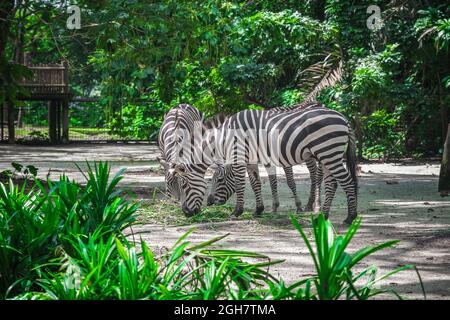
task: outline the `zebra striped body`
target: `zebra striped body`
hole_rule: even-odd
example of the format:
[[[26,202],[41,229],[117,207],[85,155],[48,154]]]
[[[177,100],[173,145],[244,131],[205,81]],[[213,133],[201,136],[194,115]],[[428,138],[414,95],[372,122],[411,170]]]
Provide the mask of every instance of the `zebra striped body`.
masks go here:
[[[201,163],[188,163],[177,165],[176,171],[186,182],[181,188],[186,201],[183,205],[188,208],[198,197],[202,197],[202,190],[194,187],[199,181],[204,179],[206,168],[214,162],[222,162],[231,164],[235,182],[237,198],[234,214],[239,215],[243,212],[245,179],[245,173],[247,166],[259,163],[272,166],[288,167],[299,164],[312,158],[320,162],[324,168],[328,181],[332,178],[339,182],[347,194],[348,210],[348,216],[345,222],[351,222],[356,216],[357,193],[355,149],[349,124],[341,114],[335,111],[320,107],[278,113],[255,110],[244,110],[230,117],[217,129],[209,133],[204,140],[203,149],[208,151]],[[348,169],[344,166],[343,159],[347,149]]]
[[[178,180],[173,170],[174,163],[176,162],[176,148],[179,138],[177,134],[177,129],[184,129],[192,132],[194,129],[195,122],[203,122],[204,117],[201,111],[190,105],[186,104],[181,104],[168,111],[165,115],[164,120],[159,133],[158,140],[158,146],[161,153],[160,162],[165,170],[166,190],[168,194],[176,199],[180,199],[180,193]]]
[[[235,192],[234,174],[232,172],[230,165],[226,167],[219,167],[214,173],[212,180],[212,184],[210,193],[208,197],[208,205],[225,203]],[[316,198],[320,198],[316,186],[317,184],[320,190],[321,181],[318,180],[316,161],[312,158],[305,161],[310,174],[311,186],[309,199],[305,209],[307,211],[312,211]],[[272,212],[276,212],[279,204],[277,185],[277,179],[275,167],[266,164],[265,168],[268,175],[272,196]],[[302,205],[297,193],[295,180],[292,167],[283,167],[288,185],[294,197],[297,212],[303,211]],[[307,102],[289,107],[281,107],[267,110],[274,114],[297,110],[295,111],[305,110],[309,108],[326,107],[318,102]],[[261,194],[261,184],[257,167],[249,167],[247,170],[252,189],[255,190],[255,194]],[[257,206],[255,213],[257,214],[263,210],[264,206],[262,200],[258,201],[260,197],[257,197]],[[226,175],[223,171],[227,171]]]

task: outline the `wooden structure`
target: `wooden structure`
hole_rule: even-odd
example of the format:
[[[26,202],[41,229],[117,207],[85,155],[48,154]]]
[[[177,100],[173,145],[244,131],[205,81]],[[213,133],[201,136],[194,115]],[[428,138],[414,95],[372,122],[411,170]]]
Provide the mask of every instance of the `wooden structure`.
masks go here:
[[[24,65],[28,67],[32,72],[32,79],[23,79],[20,84],[30,92],[30,96],[21,96],[18,100],[29,101],[43,101],[47,102],[48,110],[49,139],[51,143],[55,143],[68,142],[69,136],[69,101],[73,98],[69,88],[68,69],[68,65],[66,61],[60,63],[48,64],[33,64],[29,55],[24,55]],[[6,120],[8,129],[8,143],[15,143],[15,106],[9,103],[3,108],[7,111],[0,112],[3,124]]]

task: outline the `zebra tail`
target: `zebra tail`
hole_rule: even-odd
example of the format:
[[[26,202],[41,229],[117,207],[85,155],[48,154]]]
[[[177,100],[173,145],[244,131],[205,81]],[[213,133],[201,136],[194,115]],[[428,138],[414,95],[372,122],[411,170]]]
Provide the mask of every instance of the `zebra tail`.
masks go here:
[[[355,135],[353,131],[349,125],[349,134],[348,132],[349,141],[348,146],[346,151],[347,163],[347,167],[353,180],[355,184],[355,193],[356,195],[358,190],[357,167],[356,145],[356,140]]]

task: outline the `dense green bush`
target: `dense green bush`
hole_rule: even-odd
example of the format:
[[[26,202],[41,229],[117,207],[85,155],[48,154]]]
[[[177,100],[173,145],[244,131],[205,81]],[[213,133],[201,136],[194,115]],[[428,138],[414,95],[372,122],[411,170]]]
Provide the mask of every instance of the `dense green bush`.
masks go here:
[[[46,265],[59,256],[61,250],[68,252],[75,252],[71,245],[79,237],[89,237],[94,234],[106,237],[114,235],[122,238],[121,231],[133,222],[136,205],[131,203],[123,197],[123,192],[115,187],[120,180],[120,175],[115,176],[110,179],[109,166],[101,162],[94,168],[89,167],[86,186],[81,186],[63,176],[55,183],[48,181],[45,186],[38,179],[33,182],[26,180],[20,188],[11,181],[6,185],[0,182],[0,297],[27,290],[41,274],[41,266],[46,270]],[[50,271],[55,268],[50,266]]]
[[[109,123],[109,125],[113,133],[118,134],[119,136],[131,139],[147,139],[156,140],[158,131],[162,123],[162,119],[165,109],[156,103],[152,105],[147,104],[139,105],[128,103],[122,107],[120,111],[113,114]]]
[[[449,57],[450,35],[450,6],[443,1],[433,0],[425,2],[409,0],[394,3],[387,0],[362,0],[357,2],[348,0],[232,1],[213,0],[197,1],[176,0],[128,2],[114,0],[79,3],[83,16],[83,24],[91,26],[75,31],[69,38],[64,27],[67,18],[59,0],[6,2],[0,24],[7,36],[0,47],[0,99],[19,103],[17,96],[27,92],[15,83],[30,72],[16,63],[18,48],[30,53],[35,62],[56,62],[66,58],[71,68],[71,87],[76,96],[99,96],[100,101],[88,116],[81,116],[82,110],[74,106],[73,126],[107,127],[115,136],[144,139],[155,138],[165,111],[180,103],[190,103],[209,115],[219,112],[232,113],[248,108],[289,105],[300,102],[311,92],[320,93],[319,100],[334,108],[342,110],[358,131],[359,155],[370,158],[405,156],[435,156],[441,153],[450,113],[450,70]],[[379,5],[382,22],[380,30],[369,29],[366,23],[371,14],[366,11],[370,5]],[[45,124],[42,107],[35,116],[25,115],[25,121]],[[398,146],[387,145],[380,149],[380,140],[371,138],[382,132],[387,143],[398,138]],[[327,81],[337,66],[342,66],[335,81]],[[364,125],[363,121],[380,124],[386,131]],[[390,136],[393,118],[397,122],[395,132]],[[381,110],[387,114],[385,118],[376,113]],[[319,83],[329,88],[320,91]]]
[[[367,116],[362,119],[362,122],[365,128],[365,137],[363,151],[364,149],[364,156],[368,158],[379,158],[384,160],[387,158],[399,157],[404,154],[405,132],[399,127],[400,123],[400,115],[395,113],[390,113],[385,110],[380,109]]]

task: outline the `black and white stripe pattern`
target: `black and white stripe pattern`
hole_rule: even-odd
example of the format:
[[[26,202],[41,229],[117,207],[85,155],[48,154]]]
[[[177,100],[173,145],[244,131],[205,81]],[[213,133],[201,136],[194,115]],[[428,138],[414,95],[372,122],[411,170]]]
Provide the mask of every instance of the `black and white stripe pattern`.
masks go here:
[[[212,179],[212,183],[210,193],[208,197],[208,205],[225,203],[235,192],[234,175],[231,171],[231,167],[229,164],[226,168],[219,166],[215,171]],[[316,195],[320,199],[316,185],[320,187],[321,181],[317,180],[318,176],[316,175],[317,169],[316,161],[312,158],[306,160],[306,164],[310,174],[311,186],[309,199],[305,209],[307,211],[312,211],[315,204]],[[272,212],[276,212],[280,204],[278,196],[276,169],[267,164],[265,168],[268,175],[272,196]],[[302,205],[297,193],[295,180],[292,167],[283,167],[285,174],[288,186],[292,192],[297,210],[297,212],[303,211]],[[273,113],[281,113],[295,110],[299,111],[319,107],[324,108],[325,106],[317,102],[307,102],[289,107],[281,107],[268,110]],[[261,194],[261,183],[259,180],[259,174],[256,167],[247,168],[248,175],[251,185],[256,194]],[[255,214],[261,213],[264,207],[261,197],[257,197],[257,204]],[[222,173],[226,170],[227,174]],[[315,206],[319,207],[320,203]],[[226,175],[227,179],[223,179]]]
[[[203,180],[207,167],[216,162],[231,163],[237,196],[234,214],[239,215],[243,212],[245,179],[245,171],[255,158],[258,162],[272,166],[288,167],[299,164],[312,158],[319,162],[323,167],[327,180],[334,179],[342,186],[347,195],[348,209],[348,216],[345,222],[350,222],[356,217],[357,203],[356,159],[353,134],[347,121],[341,114],[335,111],[320,107],[316,107],[279,113],[255,110],[245,110],[234,115],[227,119],[222,126],[207,135],[202,146],[202,152],[207,149],[211,152],[212,158],[205,157],[202,163],[189,163],[177,165],[176,171],[186,184],[180,185],[187,197],[183,203],[183,209],[193,210],[188,206],[195,200],[188,197],[202,197],[200,187],[195,194],[190,191]],[[344,165],[344,154],[347,155],[347,169]],[[325,204],[323,210],[327,209]]]
[[[168,194],[176,199],[180,199],[180,195],[179,182],[174,172],[173,168],[177,157],[176,150],[180,137],[177,132],[178,129],[184,129],[193,133],[195,122],[203,122],[204,117],[201,111],[190,105],[186,104],[180,104],[170,110],[165,114],[163,123],[160,130],[158,138],[158,144],[161,154],[159,160],[165,171],[166,191]]]

